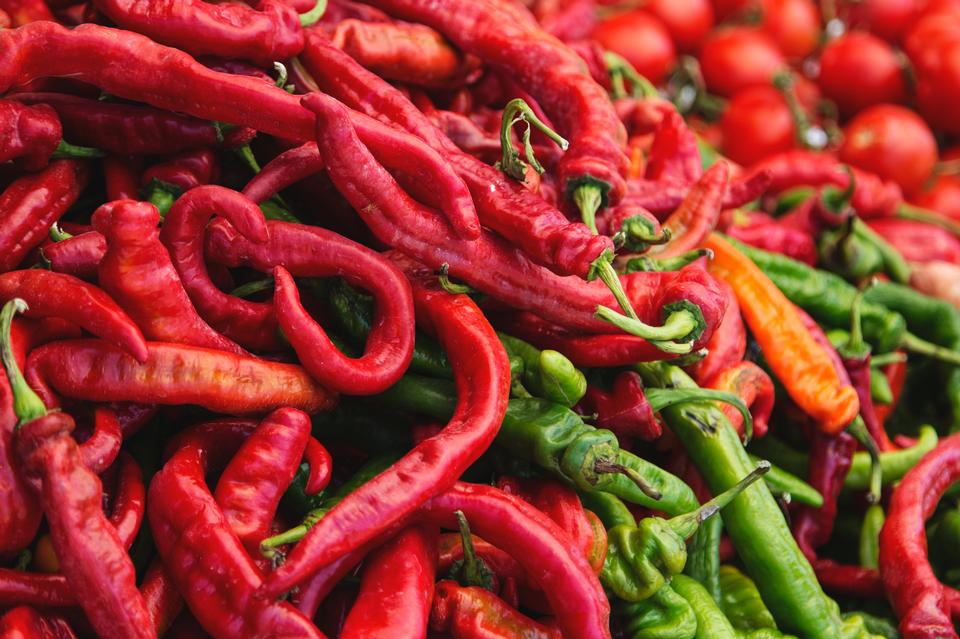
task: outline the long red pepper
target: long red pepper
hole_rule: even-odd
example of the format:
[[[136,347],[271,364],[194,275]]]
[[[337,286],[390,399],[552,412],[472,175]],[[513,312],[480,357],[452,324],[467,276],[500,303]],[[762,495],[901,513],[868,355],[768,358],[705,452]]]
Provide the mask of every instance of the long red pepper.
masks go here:
[[[628,182],[628,192],[623,201],[646,209],[662,217],[671,213],[680,205],[691,187],[690,183],[667,180],[654,181],[631,178]],[[770,175],[763,170],[745,177],[731,180],[722,193],[721,208],[726,209],[736,208],[749,203],[761,196],[770,184]]]
[[[558,629],[543,625],[524,615],[491,592],[479,587],[463,587],[452,580],[438,582],[430,617],[431,628],[438,631],[446,631],[458,639],[487,639],[495,637],[503,639],[561,639],[562,635]]]
[[[208,450],[198,441],[186,440],[151,482],[148,500],[148,514],[152,531],[167,572],[183,595],[192,613],[206,630],[219,637],[279,636],[323,638],[323,634],[308,620],[287,603],[261,600],[252,596],[262,582],[261,573],[252,561],[204,482],[209,460]]]
[[[421,442],[394,465],[350,494],[312,528],[268,581],[262,591],[265,596],[275,596],[304,581],[312,572],[357,549],[383,533],[399,526],[412,515],[420,504],[448,488],[490,445],[505,414],[510,382],[509,365],[504,349],[479,308],[466,296],[449,294],[440,289],[432,273],[399,257],[403,269],[412,280],[415,303],[422,322],[435,330],[450,359],[459,391],[456,412],[442,432]]]
[[[725,161],[719,161],[708,170],[691,189],[678,208],[663,222],[663,228],[670,232],[672,239],[666,244],[652,247],[648,254],[660,257],[675,257],[700,246],[708,234],[714,230],[722,207],[722,197],[729,177],[729,167]]]
[[[100,340],[61,340],[35,349],[27,360],[26,375],[32,385],[51,405],[55,404],[54,393],[95,402],[118,401],[163,404],[196,404],[217,412],[229,414],[262,414],[283,406],[291,406],[311,414],[332,408],[337,400],[337,395],[316,384],[301,367],[240,356],[220,351],[182,345],[152,342],[148,344],[148,359],[141,365],[117,348]]]
[[[43,171],[20,178],[9,185],[0,197],[0,272],[11,270],[19,265],[30,251],[41,244],[46,239],[50,227],[76,200],[86,185],[88,178],[88,171],[84,163],[76,160],[60,160],[50,163]]]
[[[285,60],[298,54],[303,45],[299,16],[293,8],[277,0],[261,0],[256,9],[240,4],[211,4],[198,0],[174,0],[160,4],[139,2],[135,0],[96,0],[95,7],[121,27],[144,34],[155,40],[190,52],[195,55],[211,55],[226,58],[237,58],[265,65],[277,60]]]
[[[588,75],[581,59],[576,53],[539,28],[534,19],[519,19],[516,13],[499,10],[507,3],[479,0],[440,5],[423,0],[377,0],[371,4],[392,14],[436,28],[462,49],[497,67],[504,68],[524,86],[556,120],[571,144],[558,167],[561,191],[569,197],[583,185],[600,188],[604,199],[615,205],[625,195],[628,160],[622,149],[626,141],[626,134],[603,88]]]
[[[894,491],[880,537],[880,551],[879,568],[888,597],[900,621],[899,628],[905,639],[957,638],[957,633],[952,622],[943,586],[935,575],[927,558],[927,541],[924,526],[926,520],[932,514],[945,490],[960,477],[960,434],[940,440],[937,447],[925,456],[923,460],[906,474]]]
[[[648,180],[659,181],[665,180],[691,184],[699,180],[703,172],[696,136],[676,110],[669,110],[665,114],[656,130],[646,162],[644,178]]]
[[[907,261],[914,262],[945,261],[954,264],[960,264],[960,240],[948,230],[928,223],[911,220],[887,218],[869,220],[868,226],[890,243]]]
[[[856,442],[850,434],[843,433],[833,436],[817,432],[812,432],[810,463],[808,474],[808,483],[824,496],[824,505],[819,509],[808,506],[800,505],[793,519],[793,529],[798,545],[807,557],[811,559],[816,558],[816,549],[828,540],[832,531],[837,512],[837,500],[856,448]]]
[[[6,371],[14,397],[15,412],[20,420],[15,441],[18,456],[28,476],[41,482],[40,498],[63,574],[81,598],[80,603],[94,627],[101,635],[129,637],[153,637],[144,602],[136,588],[135,571],[115,529],[107,520],[102,511],[102,487],[99,480],[82,462],[78,446],[70,435],[75,426],[72,418],[64,412],[47,412],[38,396],[32,393],[20,373],[9,344],[9,329],[13,314],[24,303],[18,299],[5,304],[0,315],[0,346]]]
[[[148,355],[146,343],[138,327],[108,295],[98,288],[68,275],[49,272],[39,269],[32,269],[0,273],[0,303],[15,298],[23,298],[29,307],[24,313],[26,317],[53,317],[68,318],[89,332],[122,348],[139,361],[145,361]]]
[[[0,100],[0,124],[4,131],[4,137],[0,144],[0,162],[15,160],[17,165],[27,171],[39,170],[46,165],[62,139],[61,125],[56,113],[50,107],[41,105],[30,107],[11,100]]]
[[[213,493],[229,526],[252,554],[258,552],[260,543],[267,535],[281,497],[296,473],[310,437],[311,423],[308,415],[293,408],[281,408],[269,414],[243,444],[223,472]]]
[[[416,639],[425,636],[431,609],[437,565],[437,530],[428,526],[413,526],[406,529],[367,558],[361,579],[360,592],[346,619],[340,634],[340,639]]]
[[[108,249],[98,268],[99,282],[136,321],[149,339],[216,349],[237,354],[246,354],[240,346],[216,332],[197,313],[186,293],[168,254],[159,237],[160,214],[150,203],[122,200],[102,205],[93,215],[94,228],[106,237]]]
[[[570,551],[564,539],[565,533],[548,517],[522,500],[489,486],[458,482],[449,490],[425,503],[420,510],[420,519],[448,528],[457,527],[454,511],[462,510],[475,534],[510,553],[524,568],[529,576],[541,587],[551,606],[564,637],[572,639],[610,639],[609,623],[610,605],[599,581],[582,553]]]
[[[90,437],[80,445],[80,454],[85,466],[99,476],[113,463],[120,451],[123,438],[121,428],[116,413],[107,408],[97,408],[94,412],[94,422],[93,431]]]
[[[109,520],[113,526],[123,547],[128,550],[133,544],[139,531],[144,517],[146,502],[146,491],[141,468],[130,454],[123,452],[119,458],[119,465],[117,481],[117,488],[112,498],[112,508]]]
[[[212,122],[148,106],[114,102],[108,102],[62,93],[18,93],[8,99],[32,105],[46,105],[56,113],[63,128],[63,136],[73,143],[95,148],[119,155],[169,155],[184,151],[214,147],[219,145],[217,128]],[[250,132],[240,127],[223,133],[223,144],[227,146],[242,145]]]
[[[273,270],[275,285],[274,305],[279,324],[305,367],[319,382],[334,390],[355,395],[368,395],[383,392],[399,380],[412,360],[414,340],[413,304],[403,277],[392,265],[380,256],[362,249],[361,245],[355,245],[356,258],[342,261],[337,271],[352,283],[357,283],[359,273],[349,272],[355,268],[362,273],[364,285],[370,288],[376,300],[376,313],[363,355],[355,359],[344,356],[302,306],[293,278],[285,268],[278,266]],[[327,258],[342,259],[348,251],[341,247],[335,254],[332,246],[327,246]]]
[[[726,312],[706,346],[708,352],[705,358],[696,363],[688,369],[699,385],[703,385],[719,373],[730,368],[743,360],[746,353],[747,342],[746,329],[740,311],[740,307],[733,289],[723,281],[721,287],[725,293],[727,304]]]
[[[75,639],[76,635],[70,627],[66,620],[58,616],[47,613],[42,615],[34,609],[24,606],[20,606],[9,611],[0,617],[0,637],[7,639]]]
[[[141,583],[140,591],[144,599],[153,625],[156,629],[158,636],[162,636],[180,613],[183,608],[183,600],[165,569],[161,560],[157,557],[151,563]]]
[[[85,280],[92,281],[97,278],[97,270],[107,250],[106,239],[99,232],[91,231],[44,246],[41,250],[43,256],[49,264],[52,271],[67,274]],[[137,191],[132,191],[134,198]]]

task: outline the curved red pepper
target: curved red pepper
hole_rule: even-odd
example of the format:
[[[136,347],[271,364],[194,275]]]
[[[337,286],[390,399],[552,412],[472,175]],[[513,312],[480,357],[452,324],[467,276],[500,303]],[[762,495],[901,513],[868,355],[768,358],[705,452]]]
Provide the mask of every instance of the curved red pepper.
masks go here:
[[[642,179],[630,179],[628,183],[628,192],[623,202],[642,207],[652,212],[662,219],[680,206],[691,187],[691,183],[668,180],[653,181]],[[748,176],[731,180],[723,192],[721,202],[721,209],[732,209],[748,204],[764,194],[770,183],[770,176],[764,171],[759,171]]]
[[[304,46],[298,14],[293,8],[277,0],[260,0],[256,9],[240,4],[212,4],[197,0],[173,0],[159,5],[131,0],[96,0],[95,7],[122,28],[145,34],[156,41],[175,46],[196,55],[211,55],[226,58],[238,58],[265,65],[297,55]]]
[[[301,305],[299,293],[290,273],[280,265],[273,269],[275,285],[274,306],[279,324],[305,367],[319,382],[334,390],[355,395],[370,395],[382,392],[397,382],[406,370],[412,358],[414,342],[413,304],[405,278],[392,264],[358,244],[348,247],[344,241],[341,247],[326,245],[325,258],[339,261],[338,272],[353,284],[361,284],[374,294],[376,310],[364,353],[358,358],[347,358]],[[313,267],[321,266],[318,259]]]
[[[85,163],[74,160],[56,160],[40,172],[23,177],[10,184],[0,196],[0,272],[8,271],[17,267],[29,252],[46,240],[50,226],[59,219],[76,200],[87,184],[89,173]]]
[[[151,166],[142,175],[140,181],[142,187],[148,187],[155,181],[176,187],[182,194],[199,186],[213,183],[218,179],[220,171],[219,160],[216,154],[208,148],[202,148],[183,152]]]
[[[120,425],[116,414],[111,410],[104,408],[97,408],[94,412],[94,424],[93,431],[90,437],[80,445],[80,454],[85,466],[95,474],[100,475],[113,463],[120,451],[123,438]]]
[[[214,495],[229,526],[252,555],[258,553],[260,543],[267,535],[281,497],[293,479],[304,453],[311,431],[310,417],[297,409],[281,408],[269,414],[238,450],[220,477]]]
[[[219,637],[284,636],[322,639],[323,635],[310,621],[285,602],[259,600],[252,595],[262,583],[261,573],[248,555],[205,483],[208,460],[207,450],[195,441],[185,441],[151,482],[148,501],[148,514],[154,538],[168,574],[184,597],[189,608],[205,630]]]
[[[942,261],[960,265],[960,239],[947,230],[932,224],[917,221],[891,218],[869,220],[868,225],[888,242],[909,262],[919,262]]]
[[[457,410],[440,435],[424,440],[391,467],[350,494],[313,527],[289,555],[287,560],[271,577],[261,592],[267,596],[275,596],[302,582],[314,571],[360,547],[409,518],[423,502],[448,488],[490,445],[505,414],[510,382],[509,367],[505,351],[479,308],[465,295],[449,295],[439,288],[433,275],[399,256],[395,256],[413,284],[415,302],[423,323],[435,330],[450,359],[458,390]]]
[[[716,375],[743,360],[746,353],[746,329],[740,311],[740,307],[733,290],[725,281],[719,284],[726,296],[727,306],[723,317],[706,346],[708,352],[705,358],[693,365],[688,370],[697,382],[701,386]]]
[[[183,608],[183,601],[172,580],[166,571],[161,560],[157,557],[151,563],[144,577],[140,587],[141,594],[144,598],[153,626],[157,631],[158,636],[163,636],[180,613]]]
[[[414,526],[404,530],[366,559],[358,596],[345,621],[340,634],[340,639],[391,639],[401,637],[423,637],[426,631],[434,592],[437,563],[437,532],[435,528],[424,526]]]
[[[834,436],[811,430],[810,461],[808,473],[808,483],[812,486],[823,496],[824,502],[822,507],[818,509],[809,506],[799,505],[793,520],[793,529],[798,545],[810,561],[816,558],[816,549],[828,541],[832,531],[837,512],[837,500],[856,449],[856,440],[849,434],[842,432]]]
[[[305,489],[306,494],[317,494],[328,486],[332,478],[333,462],[332,456],[322,444],[315,437],[310,437],[307,442],[303,457],[310,467]]]
[[[430,627],[438,631],[449,631],[453,636],[463,639],[482,639],[486,637],[522,637],[526,639],[563,639],[558,628],[543,625],[524,615],[491,592],[479,587],[463,587],[452,580],[438,582],[430,617]]]
[[[90,231],[44,246],[41,250],[43,256],[49,264],[52,271],[69,275],[88,281],[96,281],[98,273],[98,268],[107,250],[107,241],[101,233],[94,231]]]
[[[703,174],[703,170],[696,136],[676,110],[667,110],[656,130],[648,156],[644,179],[656,181],[666,180],[692,184],[700,179]]]
[[[150,339],[199,346],[239,354],[246,354],[240,346],[218,333],[199,316],[187,294],[166,250],[159,238],[160,214],[150,203],[122,200],[102,205],[93,215],[94,228],[106,238],[108,249],[98,269],[100,284],[117,299]]]
[[[112,500],[112,509],[109,519],[114,528],[123,547],[128,550],[133,544],[138,534],[144,517],[146,502],[146,492],[141,468],[131,455],[125,452],[120,455],[116,490]]]
[[[692,187],[679,206],[663,223],[663,228],[670,231],[672,238],[667,244],[653,247],[649,252],[650,256],[665,257],[674,257],[701,246],[705,238],[716,226],[722,205],[722,200],[729,177],[729,166],[726,161],[721,160],[712,166]]]
[[[27,171],[36,171],[47,165],[51,156],[57,148],[63,137],[60,121],[55,111],[46,105],[28,106],[6,99],[0,101],[0,127],[5,132],[0,144],[0,162],[14,161],[21,168]]]
[[[940,440],[937,447],[905,475],[894,491],[880,537],[879,569],[888,597],[900,621],[899,627],[903,636],[912,639],[957,638],[957,633],[950,618],[950,611],[943,586],[935,575],[927,558],[927,543],[924,525],[926,520],[932,513],[944,491],[960,477],[960,434]]]
[[[117,348],[100,340],[62,340],[34,349],[27,361],[26,376],[31,386],[51,405],[55,404],[54,393],[95,402],[117,401],[162,404],[197,404],[215,412],[230,414],[262,414],[283,406],[295,407],[310,414],[332,408],[337,400],[337,395],[316,384],[301,367],[240,356],[225,352],[184,345],[148,342],[148,359],[141,365]]]
[[[643,392],[643,386],[638,374],[631,371],[624,371],[617,376],[611,392],[606,392],[592,386],[588,386],[587,392],[580,404],[585,413],[595,413],[597,417],[594,423],[597,427],[613,431],[619,439],[637,437],[645,441],[653,441],[662,434],[662,428]]]
[[[24,299],[29,307],[23,314],[27,317],[53,317],[68,318],[89,332],[122,348],[139,361],[147,361],[147,345],[140,330],[115,302],[100,289],[68,275],[49,272],[39,269],[31,269],[0,274],[0,301],[6,302],[14,298]]]
[[[20,606],[9,611],[0,617],[0,637],[14,639],[76,639],[76,635],[65,619],[49,613],[42,615],[32,608],[25,606]]]

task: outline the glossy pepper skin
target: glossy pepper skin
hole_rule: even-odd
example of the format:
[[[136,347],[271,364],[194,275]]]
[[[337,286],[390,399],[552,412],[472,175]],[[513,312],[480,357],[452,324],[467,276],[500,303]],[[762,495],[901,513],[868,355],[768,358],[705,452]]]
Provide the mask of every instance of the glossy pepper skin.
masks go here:
[[[75,639],[76,635],[66,620],[56,615],[48,614],[42,614],[29,606],[21,606],[10,610],[0,617],[0,636],[5,637],[28,639]]]
[[[107,250],[107,244],[104,236],[94,230],[42,247],[41,252],[44,259],[49,263],[51,271],[70,275],[88,281],[95,281],[97,277],[97,269]]]
[[[40,172],[23,177],[10,184],[0,196],[0,272],[8,271],[17,267],[30,251],[38,246],[46,239],[50,226],[59,219],[76,200],[87,184],[89,172],[85,164],[77,160],[55,160]]]
[[[688,601],[676,593],[671,586],[667,585],[659,589],[652,597],[640,602],[619,604],[616,613],[623,618],[623,625],[627,635],[632,639],[695,639],[698,625],[696,616]]]
[[[712,166],[692,187],[680,205],[663,223],[663,228],[671,232],[671,240],[663,245],[654,247],[648,252],[652,257],[675,257],[702,245],[707,236],[715,227],[719,218],[723,195],[726,189],[729,175],[729,165],[723,160]]]
[[[122,200],[102,205],[93,215],[94,228],[107,239],[107,251],[98,268],[99,283],[132,315],[149,339],[209,348],[241,355],[247,353],[240,346],[216,332],[198,315],[185,291],[166,250],[159,238],[160,214],[150,203]]]
[[[934,574],[927,557],[927,546],[924,522],[932,514],[942,494],[960,475],[960,435],[954,435],[941,441],[935,449],[907,474],[895,490],[888,511],[887,519],[880,534],[880,573],[890,601],[900,621],[899,626],[902,636],[911,639],[956,638],[957,634],[952,622],[943,586]]]
[[[27,171],[39,170],[46,165],[62,139],[62,131],[60,122],[55,112],[48,106],[27,106],[11,100],[0,100],[0,124],[5,132],[3,141],[0,145],[0,162],[14,161],[21,168]]]
[[[889,218],[882,218],[868,221],[869,227],[895,248],[907,261],[914,262],[944,261],[954,264],[960,264],[960,240],[944,228],[919,221]]]
[[[300,614],[288,603],[258,599],[253,595],[264,579],[259,570],[247,554],[206,485],[204,477],[210,454],[201,441],[186,440],[151,482],[148,500],[148,516],[166,571],[186,599],[186,603],[204,629],[216,636],[231,637],[278,635],[319,638],[324,637],[310,621]]]
[[[399,533],[396,537],[368,557],[361,581],[360,592],[344,623],[340,635],[343,639],[412,638],[425,636],[434,594],[437,564],[437,530],[428,526],[412,526]]]
[[[422,442],[389,469],[358,489],[326,515],[292,551],[285,564],[273,573],[264,591],[276,595],[303,581],[310,572],[362,546],[411,516],[419,504],[449,487],[488,447],[495,437],[506,410],[510,384],[509,365],[505,351],[481,312],[469,298],[463,295],[450,295],[438,287],[430,270],[399,256],[393,256],[413,285],[415,303],[422,322],[435,331],[448,353],[457,383],[458,401],[455,413],[442,432]]]
[[[89,401],[114,401],[165,404],[197,404],[215,412],[230,414],[250,414],[265,413],[283,406],[289,406],[313,413],[333,408],[338,396],[316,384],[301,367],[266,361],[203,348],[155,342],[148,343],[148,358],[143,364],[137,363],[121,350],[101,340],[62,340],[34,349],[27,361],[26,375],[31,385],[51,406],[55,404],[54,393]]]
[[[146,34],[157,41],[186,50],[195,55],[211,55],[226,58],[239,58],[263,65],[295,56],[304,45],[297,12],[291,7],[276,0],[262,0],[256,10],[244,5],[212,5],[196,0],[177,0],[159,5],[128,0],[98,0],[95,6],[115,23],[126,29]]]
[[[658,421],[643,391],[641,380],[635,372],[625,371],[617,376],[612,389],[609,393],[594,387],[589,387],[581,405],[585,413],[594,413],[598,416],[594,422],[597,427],[613,431],[619,439],[636,437],[646,441],[653,441],[662,434],[662,426]]]
[[[774,385],[769,375],[753,362],[744,361],[718,373],[704,384],[705,387],[729,392],[740,398],[749,409],[753,419],[753,435],[758,438],[764,436],[768,429],[768,422],[774,406]],[[738,433],[743,432],[743,417],[732,405],[723,404],[719,406]]]
[[[430,627],[439,632],[447,632],[457,639],[491,639],[495,637],[506,639],[561,639],[560,630],[537,622],[521,613],[494,594],[482,588],[461,586],[455,582],[446,580],[438,582],[430,616]]]
[[[706,346],[708,351],[706,357],[686,369],[699,384],[704,385],[720,373],[742,362],[746,353],[746,328],[744,324],[735,292],[728,284],[721,282],[721,287],[725,294],[727,301],[726,311]]]

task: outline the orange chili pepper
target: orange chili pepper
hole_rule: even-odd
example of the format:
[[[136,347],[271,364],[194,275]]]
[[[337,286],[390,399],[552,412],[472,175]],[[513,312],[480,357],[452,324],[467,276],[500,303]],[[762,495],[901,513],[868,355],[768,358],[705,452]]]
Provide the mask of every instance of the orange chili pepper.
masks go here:
[[[859,402],[854,388],[841,380],[826,350],[816,341],[805,327],[794,306],[762,271],[747,257],[716,233],[711,233],[703,244],[714,252],[714,258],[710,265],[710,272],[724,280],[734,289],[744,317],[775,375],[782,382],[790,396],[799,407],[816,420],[821,430],[830,434],[836,434],[845,428],[859,413]]]

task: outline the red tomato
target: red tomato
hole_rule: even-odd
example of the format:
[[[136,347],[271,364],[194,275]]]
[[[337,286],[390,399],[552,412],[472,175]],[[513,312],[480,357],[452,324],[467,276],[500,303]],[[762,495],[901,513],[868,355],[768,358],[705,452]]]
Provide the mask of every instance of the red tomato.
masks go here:
[[[879,36],[891,42],[898,42],[906,30],[919,14],[925,3],[921,0],[851,0],[846,3],[848,25],[852,27],[864,27]]]
[[[756,86],[744,90],[731,99],[720,123],[722,134],[724,154],[736,162],[748,166],[757,162],[772,154],[789,150],[797,146],[796,130],[793,118],[786,101],[780,92],[772,86]]]
[[[724,20],[733,16],[746,13],[753,9],[758,4],[758,0],[711,0],[717,20]]]
[[[957,106],[960,102],[960,40],[955,40],[937,47],[935,63],[925,67],[917,66],[917,100],[919,111],[933,127],[948,133],[960,133],[960,118],[957,114]]]
[[[638,72],[655,84],[663,80],[676,63],[676,52],[668,30],[659,19],[644,11],[632,11],[612,18],[599,23],[594,31],[593,36],[602,46],[622,56],[634,66]]]
[[[777,44],[787,58],[803,58],[814,52],[819,44],[821,19],[819,11],[813,0],[762,0],[762,28]]]
[[[850,32],[836,39],[825,47],[821,56],[818,83],[825,96],[835,102],[843,115],[849,116],[873,104],[903,102],[906,97],[906,86],[901,65],[894,50],[888,43],[873,35],[863,32]]]
[[[949,175],[942,175],[937,177],[932,186],[926,190],[912,198],[911,201],[918,206],[938,212],[956,220],[960,220],[960,177]]]
[[[660,19],[666,27],[672,37],[677,49],[685,52],[694,51],[713,26],[714,22],[714,15],[712,6],[709,0],[649,0],[644,6],[646,10]]]
[[[870,108],[862,112],[849,122],[844,131],[844,139],[839,150],[839,159],[856,167],[876,173],[882,178],[894,181],[907,193],[918,192],[931,175],[937,160],[937,145],[932,133],[924,121],[913,111],[897,105],[882,104]]]
[[[776,73],[786,68],[786,62],[776,45],[766,34],[756,29],[744,27],[729,27],[715,32],[705,41],[701,49],[700,62],[705,81],[709,90],[723,97],[731,97],[742,90],[754,86],[769,84]]]
[[[953,41],[960,40],[960,2],[957,7],[952,9],[948,6],[941,5],[926,12],[911,26],[904,39],[904,49],[914,67],[920,72],[935,67],[938,62],[938,51],[941,46]]]

